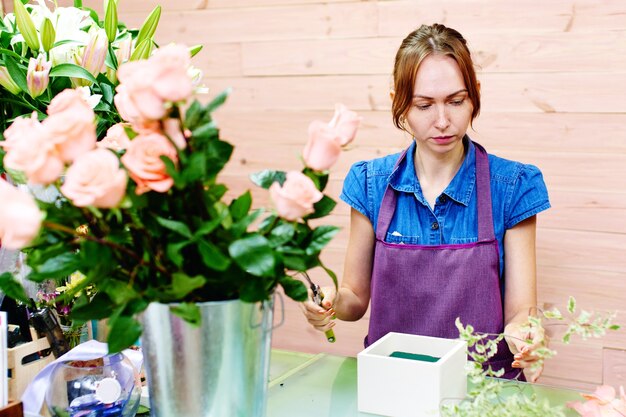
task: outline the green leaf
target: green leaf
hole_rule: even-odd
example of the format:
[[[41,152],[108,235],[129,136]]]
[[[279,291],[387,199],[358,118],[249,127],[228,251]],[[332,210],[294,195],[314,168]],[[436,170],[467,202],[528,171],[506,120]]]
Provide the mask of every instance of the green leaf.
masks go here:
[[[201,322],[201,315],[199,307],[194,303],[182,303],[174,306],[170,306],[170,311],[175,315],[181,318],[191,325],[195,327],[199,326]]]
[[[193,236],[187,225],[184,223],[179,221],[171,220],[156,216],[155,218],[160,225],[185,237],[189,239],[193,239]]]
[[[264,211],[263,209],[257,209],[242,219],[236,222],[231,226],[230,230],[232,234],[236,237],[241,236],[247,229]]]
[[[229,252],[231,256],[240,267],[245,271],[256,276],[273,276],[276,263],[275,256],[268,240],[264,237],[258,234],[254,234],[248,237],[234,241],[229,247]]]
[[[26,65],[28,65],[29,61],[29,60],[25,58],[13,51],[8,49],[2,48],[0,48],[0,54],[7,55],[8,55],[20,61]]]
[[[310,214],[311,215],[306,216],[306,219],[311,219],[320,218],[330,214],[336,205],[336,201],[325,195],[321,200],[314,204],[314,213]]]
[[[268,283],[260,277],[248,277],[242,284],[240,288],[240,299],[243,301],[252,303],[257,302],[263,300],[267,297],[268,291]]]
[[[210,268],[219,271],[224,271],[229,267],[231,262],[229,258],[222,253],[219,248],[210,242],[201,239],[198,243],[198,249],[205,265]]]
[[[264,171],[257,172],[250,175],[251,181],[256,185],[261,187],[265,189],[269,189],[274,182],[278,182],[282,186],[286,179],[286,172],[282,171],[268,170],[262,170]]]
[[[192,131],[196,129],[198,124],[201,120],[204,114],[203,112],[203,108],[199,101],[194,100],[187,110],[185,116],[185,121],[186,127]]]
[[[282,245],[290,241],[293,237],[295,233],[296,229],[293,223],[287,222],[283,222],[276,227],[272,229],[268,237],[270,244],[274,247]]]
[[[139,298],[139,294],[131,287],[125,282],[119,280],[113,279],[106,279],[97,285],[102,292],[103,290],[116,305],[121,305],[126,304],[135,298]]]
[[[29,298],[21,284],[16,280],[14,278],[12,274],[8,272],[4,272],[0,277],[0,288],[5,295],[15,300],[20,301],[30,306],[30,302]]]
[[[297,271],[306,271],[308,266],[306,261],[303,256],[283,255],[283,261],[285,268],[290,270]]]
[[[339,288],[337,275],[330,269],[320,262],[320,265],[331,278],[334,284],[336,290],[340,289]]]
[[[264,234],[268,233],[272,227],[273,227],[275,222],[278,218],[277,216],[272,214],[265,218],[259,225],[258,229],[259,233]]]
[[[209,113],[213,112],[214,110],[218,108],[224,103],[231,92],[233,88],[227,88],[227,89],[223,91],[214,98],[211,102],[206,105],[205,110]]]
[[[206,156],[201,153],[192,153],[182,174],[187,182],[193,182],[202,179],[207,170],[206,167]]]
[[[161,6],[156,6],[151,12],[142,25],[137,36],[136,41],[136,45],[140,45],[143,41],[152,39],[156,31],[159,21],[161,14]]]
[[[96,78],[88,71],[84,68],[80,66],[74,64],[68,63],[64,63],[56,66],[51,69],[49,75],[51,77],[68,77],[85,79],[94,83],[98,83],[97,82]]]
[[[219,226],[223,219],[223,218],[227,213],[222,211],[220,216],[213,219],[202,224],[202,226],[198,229],[194,235],[195,238],[203,236],[211,233],[215,228]]]
[[[65,253],[49,259],[42,264],[34,268],[34,274],[31,274],[31,279],[40,282],[47,278],[56,278],[64,276],[68,276],[74,272],[80,269],[81,262],[80,255],[75,253]]]
[[[574,297],[570,296],[568,300],[567,309],[569,313],[574,314],[576,309],[576,301]]]
[[[620,329],[622,327],[619,325],[610,325],[609,328],[609,330],[613,330],[615,331]]]
[[[168,259],[172,261],[176,266],[181,267],[183,263],[184,259],[181,253],[180,253],[183,248],[191,243],[191,241],[182,241],[184,242],[170,243],[168,244],[166,250],[168,257]]]
[[[189,51],[192,58],[202,50],[203,46],[204,45],[198,44],[200,45],[195,45],[191,47],[189,47]]]
[[[107,340],[109,353],[115,353],[120,352],[137,342],[142,332],[142,328],[139,322],[131,317],[123,316],[119,316],[109,322],[110,326],[110,331]]]
[[[304,283],[298,280],[292,278],[288,276],[284,276],[279,282],[283,288],[286,295],[292,299],[296,301],[302,302],[308,300],[308,292],[307,288]]]
[[[197,276],[191,277],[183,273],[174,273],[172,276],[172,285],[170,290],[169,288],[166,292],[168,296],[172,297],[173,300],[178,300],[182,299],[196,289],[201,287],[205,285],[206,279],[201,276]]]
[[[22,69],[15,60],[7,56],[4,61],[8,72],[11,78],[20,89],[25,92],[28,91],[27,83],[26,78],[26,69]]]
[[[314,183],[318,190],[323,191],[328,183],[329,175],[326,171],[322,172],[316,171],[306,167],[303,171],[303,174],[310,178]]]
[[[92,320],[100,320],[108,317],[111,315],[113,306],[112,301],[106,293],[102,292],[97,292],[88,304],[74,307],[71,312],[71,316],[73,319],[85,321]]]
[[[307,255],[313,255],[319,253],[330,241],[340,230],[340,228],[335,226],[328,225],[324,225],[318,227],[314,229],[311,237],[311,241],[306,249]]]
[[[240,196],[236,199],[232,201],[229,207],[231,216],[236,222],[246,216],[252,204],[252,197],[250,191],[246,191],[245,193]]]

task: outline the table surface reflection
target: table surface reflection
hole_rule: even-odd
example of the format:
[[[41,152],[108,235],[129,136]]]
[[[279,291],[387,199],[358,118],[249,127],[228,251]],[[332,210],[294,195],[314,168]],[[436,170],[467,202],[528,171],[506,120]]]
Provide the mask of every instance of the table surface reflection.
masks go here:
[[[333,417],[374,416],[373,414],[357,412],[357,362],[355,357],[344,357],[325,354],[311,354],[273,349],[271,359],[270,376],[267,417]],[[538,384],[515,383],[505,390],[509,394],[521,391],[526,395],[536,394],[538,400],[548,399],[552,405],[581,400],[578,391],[556,388]],[[565,409],[565,415],[574,417],[578,415],[573,410]]]

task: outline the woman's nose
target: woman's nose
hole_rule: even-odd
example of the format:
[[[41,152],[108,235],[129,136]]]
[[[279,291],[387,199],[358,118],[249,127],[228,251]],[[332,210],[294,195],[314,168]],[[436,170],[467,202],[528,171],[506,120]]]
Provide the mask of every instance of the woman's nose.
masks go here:
[[[435,125],[438,129],[443,130],[447,128],[450,124],[449,118],[447,112],[444,105],[440,107],[438,107],[437,116],[436,115],[437,118],[435,122]]]

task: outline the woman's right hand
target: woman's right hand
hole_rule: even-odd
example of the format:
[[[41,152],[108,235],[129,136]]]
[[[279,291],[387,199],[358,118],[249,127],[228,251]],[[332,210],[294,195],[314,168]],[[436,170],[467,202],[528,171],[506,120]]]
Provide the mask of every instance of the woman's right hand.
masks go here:
[[[321,287],[321,294],[323,294],[322,305],[321,307],[312,301],[312,293],[309,289],[309,299],[306,301],[300,304],[302,310],[309,323],[317,330],[324,332],[333,328],[336,324],[333,320],[335,315],[334,306],[336,305],[338,298],[338,293],[334,286]]]

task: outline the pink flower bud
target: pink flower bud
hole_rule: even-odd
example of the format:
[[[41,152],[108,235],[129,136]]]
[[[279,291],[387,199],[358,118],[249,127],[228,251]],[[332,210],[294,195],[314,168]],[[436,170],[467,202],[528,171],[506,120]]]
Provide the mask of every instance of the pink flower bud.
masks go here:
[[[33,197],[27,193],[19,190],[5,181],[0,179],[0,199],[3,203],[0,206],[0,238],[2,246],[11,249],[21,249],[28,245],[37,235],[39,231],[43,217],[43,213],[39,209]]]
[[[310,178],[298,171],[291,171],[287,173],[285,181],[281,187],[277,181],[270,186],[270,196],[275,205],[278,215],[283,218],[290,221],[294,221],[314,212],[314,204],[323,198],[323,194],[318,190],[313,182]]]
[[[44,55],[40,55],[36,58],[30,57],[27,75],[26,77],[28,90],[31,97],[35,98],[41,95],[46,89],[49,83],[49,74],[52,64],[50,61],[46,61]]]
[[[99,73],[103,71],[108,45],[108,39],[105,30],[100,28],[92,30],[90,39],[83,52],[81,66],[86,69],[92,74],[97,77]]]

